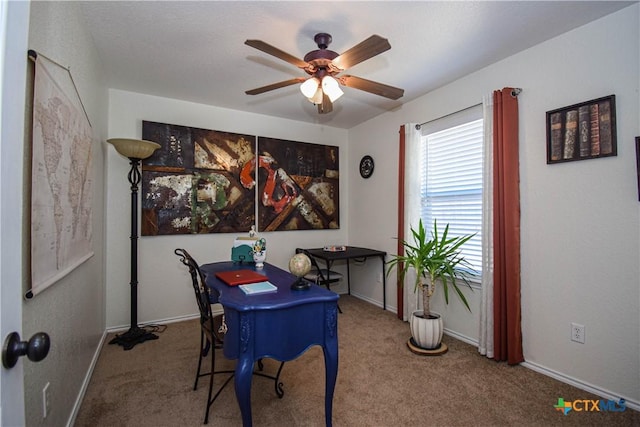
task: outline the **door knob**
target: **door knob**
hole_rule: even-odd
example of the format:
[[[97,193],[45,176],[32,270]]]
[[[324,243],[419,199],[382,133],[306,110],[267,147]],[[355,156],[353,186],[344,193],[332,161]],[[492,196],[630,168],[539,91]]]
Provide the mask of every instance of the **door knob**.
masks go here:
[[[2,352],[2,362],[4,367],[8,369],[13,367],[21,356],[27,355],[28,359],[34,362],[42,361],[48,354],[50,347],[50,337],[44,332],[35,333],[28,341],[21,341],[19,333],[13,332],[6,336]]]

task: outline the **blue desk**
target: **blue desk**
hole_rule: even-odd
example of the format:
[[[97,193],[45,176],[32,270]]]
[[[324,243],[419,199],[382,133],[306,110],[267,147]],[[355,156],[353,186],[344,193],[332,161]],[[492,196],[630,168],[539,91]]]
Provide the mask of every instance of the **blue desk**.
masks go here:
[[[215,272],[239,269],[254,269],[254,264],[236,264],[229,261],[202,265],[200,270],[206,275],[206,284],[219,294],[219,300],[224,308],[226,325],[228,329],[224,339],[223,349],[225,357],[238,360],[235,370],[235,391],[242,415],[243,427],[252,426],[251,403],[250,395],[253,367],[256,360],[263,358],[270,358],[282,361],[289,361],[298,357],[315,344],[322,346],[325,360],[325,414],[326,426],[332,426],[332,403],[338,367],[337,302],[339,295],[314,285],[309,290],[301,291],[290,290],[290,286],[297,278],[291,274],[266,262],[262,270],[256,270],[267,276],[270,282],[278,287],[278,292],[256,295],[245,295],[238,287],[230,287],[215,277]]]

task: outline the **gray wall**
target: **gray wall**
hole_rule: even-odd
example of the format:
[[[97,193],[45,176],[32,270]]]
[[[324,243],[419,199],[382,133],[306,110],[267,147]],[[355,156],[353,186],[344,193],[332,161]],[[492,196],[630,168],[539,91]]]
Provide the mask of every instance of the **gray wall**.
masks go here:
[[[49,356],[40,363],[25,363],[25,405],[27,426],[61,426],[67,423],[105,328],[104,247],[104,147],[100,142],[104,140],[107,122],[107,91],[101,75],[101,68],[90,37],[87,33],[79,2],[32,2],[29,42],[29,47],[65,66],[69,67],[92,125],[94,139],[93,148],[93,244],[95,255],[61,280],[23,304],[23,333],[26,338],[39,331],[45,331],[51,336],[52,344]],[[51,409],[46,419],[42,419],[42,389],[48,381],[50,385]]]

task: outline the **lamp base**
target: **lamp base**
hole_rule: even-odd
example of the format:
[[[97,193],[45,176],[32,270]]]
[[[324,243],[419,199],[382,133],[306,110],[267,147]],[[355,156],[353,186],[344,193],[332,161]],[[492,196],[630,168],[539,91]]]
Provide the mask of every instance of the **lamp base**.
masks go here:
[[[131,328],[126,332],[122,334],[116,335],[108,344],[117,344],[122,346],[124,350],[128,350],[132,349],[136,345],[142,343],[149,340],[154,340],[158,339],[158,336],[141,328],[136,326]]]

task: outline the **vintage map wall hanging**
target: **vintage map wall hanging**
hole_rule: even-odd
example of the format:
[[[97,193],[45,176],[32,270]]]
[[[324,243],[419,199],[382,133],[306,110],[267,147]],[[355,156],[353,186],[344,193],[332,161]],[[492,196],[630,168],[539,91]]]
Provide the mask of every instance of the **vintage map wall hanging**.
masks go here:
[[[255,137],[251,136],[147,121],[143,121],[143,139],[156,142],[162,146],[149,158],[143,161],[141,234],[145,236],[154,235],[241,232],[249,231],[255,220],[255,186],[243,186],[240,180],[240,173],[243,167],[254,158]]]
[[[316,229],[339,229],[339,148],[335,146],[322,145],[258,137],[258,193],[259,197],[258,212],[258,231],[274,231]],[[255,166],[255,162],[245,166],[244,172],[249,173]]]
[[[30,50],[29,55],[35,62],[33,113],[31,198],[31,288],[27,294],[28,298],[37,294],[69,273],[93,255],[92,238],[93,225],[92,218],[93,171],[92,162],[92,129],[69,70],[42,55]]]

